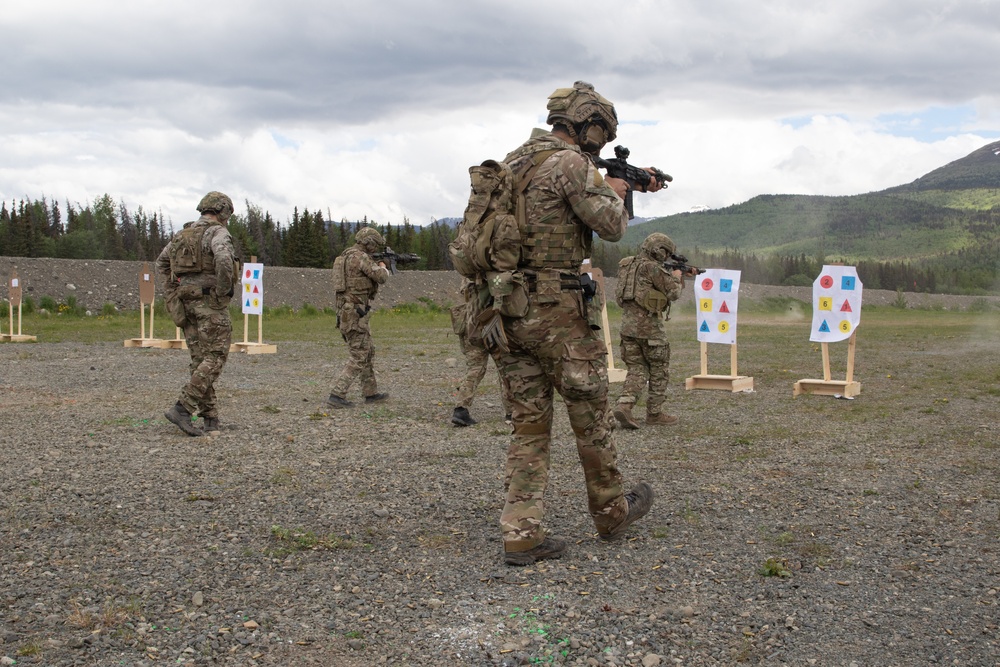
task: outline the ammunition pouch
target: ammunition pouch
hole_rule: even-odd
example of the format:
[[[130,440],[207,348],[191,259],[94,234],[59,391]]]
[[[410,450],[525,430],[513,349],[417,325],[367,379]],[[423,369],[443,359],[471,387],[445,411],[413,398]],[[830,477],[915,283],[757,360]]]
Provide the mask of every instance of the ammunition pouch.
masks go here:
[[[514,318],[522,318],[527,314],[529,307],[528,291],[524,274],[517,271],[487,272],[487,284],[494,301],[494,307],[502,316]]]

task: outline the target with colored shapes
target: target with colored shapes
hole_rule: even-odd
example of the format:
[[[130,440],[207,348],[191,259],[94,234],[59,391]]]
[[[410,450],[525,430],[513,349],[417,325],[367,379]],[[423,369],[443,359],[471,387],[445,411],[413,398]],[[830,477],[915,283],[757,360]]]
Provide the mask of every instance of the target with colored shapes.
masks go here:
[[[856,267],[847,266],[825,265],[813,285],[813,319],[810,340],[814,342],[836,342],[844,340],[852,336],[860,323],[863,285],[858,276]],[[837,312],[841,317],[831,317],[832,312]]]
[[[740,272],[722,269],[708,269],[695,283],[695,296],[699,313],[697,324],[698,340],[702,342],[712,342],[732,345],[736,343],[738,299]]]
[[[263,284],[262,280],[263,268],[263,264],[259,263],[246,263],[244,267],[242,280],[244,293],[249,296],[244,299],[242,310],[244,314],[252,314],[261,315],[263,307]]]

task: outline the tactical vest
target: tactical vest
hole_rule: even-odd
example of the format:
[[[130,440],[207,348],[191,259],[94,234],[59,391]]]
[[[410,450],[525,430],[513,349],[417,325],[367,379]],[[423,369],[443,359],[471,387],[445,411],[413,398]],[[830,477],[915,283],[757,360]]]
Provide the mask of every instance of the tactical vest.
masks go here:
[[[558,217],[543,221],[529,220],[527,215],[521,218],[524,222],[524,228],[521,235],[521,259],[519,267],[538,270],[547,268],[564,270],[571,273],[577,273],[583,260],[591,255],[592,239],[592,231],[581,223],[573,220],[571,212],[567,205]],[[532,159],[533,153],[550,148],[542,143],[538,150],[519,156],[510,162],[511,168],[515,173],[520,173],[524,168],[525,162]]]
[[[626,302],[633,301],[650,313],[658,314],[669,311],[669,302],[665,294],[653,288],[650,278],[640,279],[639,273],[645,261],[650,261],[638,256],[633,256],[620,259],[617,279],[616,300],[619,306],[624,306]],[[654,266],[653,270],[659,270],[659,266]]]
[[[339,308],[344,302],[348,302],[364,305],[375,296],[378,290],[378,285],[358,269],[359,263],[368,260],[368,255],[359,246],[355,245],[347,249],[334,260],[333,275],[337,304]]]

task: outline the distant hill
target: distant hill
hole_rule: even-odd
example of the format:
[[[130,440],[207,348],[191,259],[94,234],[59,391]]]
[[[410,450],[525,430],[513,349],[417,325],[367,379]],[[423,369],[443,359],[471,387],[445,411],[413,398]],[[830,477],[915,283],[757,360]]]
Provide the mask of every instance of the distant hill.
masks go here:
[[[983,248],[1000,240],[1000,142],[994,142],[959,160],[935,170],[909,184],[862,195],[835,197],[796,195],[760,195],[745,202],[720,209],[672,215],[629,227],[621,244],[635,248],[653,231],[668,233],[682,251],[719,253],[730,249],[760,255],[796,255],[819,256],[847,260],[920,260],[975,248]]]

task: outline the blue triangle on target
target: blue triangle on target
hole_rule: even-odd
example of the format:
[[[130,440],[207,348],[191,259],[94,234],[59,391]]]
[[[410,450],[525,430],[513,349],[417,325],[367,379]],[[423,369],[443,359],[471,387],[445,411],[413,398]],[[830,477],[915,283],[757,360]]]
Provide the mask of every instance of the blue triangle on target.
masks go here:
[[[250,301],[248,298],[245,304],[245,307],[251,307]]]
[[[710,333],[710,330],[707,324],[707,321],[704,321],[699,329],[700,332]]]
[[[825,333],[829,333],[830,329],[826,321],[824,320],[819,328],[819,332]]]

